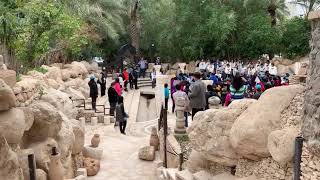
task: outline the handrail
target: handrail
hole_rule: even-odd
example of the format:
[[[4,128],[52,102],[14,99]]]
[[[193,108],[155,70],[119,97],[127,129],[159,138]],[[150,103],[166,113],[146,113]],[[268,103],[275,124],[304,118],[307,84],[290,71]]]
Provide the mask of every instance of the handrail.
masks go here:
[[[76,106],[77,108],[81,108],[82,107],[86,110],[92,110],[90,109],[86,109],[86,100],[84,99],[74,99],[71,97],[69,97],[73,104],[75,101],[82,101],[82,102],[81,104]],[[108,109],[110,109],[110,107],[105,107],[105,105],[96,105],[96,107],[101,107],[103,107],[103,112],[98,112],[97,109],[97,108],[95,109],[95,113],[102,113],[105,115],[110,115],[110,113],[107,114],[106,111]],[[84,105],[81,105],[82,104]]]

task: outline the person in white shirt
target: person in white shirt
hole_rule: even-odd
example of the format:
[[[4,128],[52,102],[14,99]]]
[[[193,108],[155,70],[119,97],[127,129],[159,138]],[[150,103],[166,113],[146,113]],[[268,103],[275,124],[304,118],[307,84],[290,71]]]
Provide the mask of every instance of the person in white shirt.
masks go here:
[[[271,66],[269,66],[269,70],[268,70],[270,75],[277,76],[278,72],[277,71],[277,67],[273,64],[275,63],[271,63]]]
[[[199,70],[203,72],[206,70],[206,62],[202,59],[200,63],[199,64]]]
[[[213,73],[215,69],[213,64],[209,64],[207,67],[207,71],[211,73]]]
[[[231,73],[232,69],[230,65],[231,64],[227,64],[224,70],[225,74],[226,74],[226,78],[231,78]]]

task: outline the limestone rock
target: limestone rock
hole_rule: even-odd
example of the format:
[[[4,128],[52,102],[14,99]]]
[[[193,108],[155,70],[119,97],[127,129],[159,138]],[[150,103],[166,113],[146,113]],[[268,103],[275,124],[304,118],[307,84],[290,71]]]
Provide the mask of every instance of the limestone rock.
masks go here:
[[[6,137],[4,137],[0,135],[0,179],[7,180],[20,180],[24,179],[23,176],[22,170],[20,167],[17,155],[11,150],[5,138]]]
[[[34,116],[31,108],[23,107],[19,109],[23,110],[25,118],[25,131],[31,130],[30,129],[32,126],[34,122]]]
[[[249,107],[257,101],[251,100],[243,99],[245,100],[241,100],[233,101],[231,105],[227,108],[221,109],[211,109],[204,112],[198,115],[198,113],[195,118],[197,122],[190,127],[189,134],[190,141],[193,149],[197,151],[204,157],[209,161],[215,162],[227,166],[235,166],[237,163],[239,157],[235,150],[232,147],[229,140],[230,130],[233,124],[237,117]]]
[[[42,96],[41,100],[49,103],[62,112],[69,118],[71,119],[75,119],[77,114],[77,111],[72,102],[69,95],[61,91],[57,90],[51,88],[46,91],[46,94]]]
[[[49,168],[50,158],[50,156],[52,152],[52,148],[54,147],[58,147],[58,145],[56,141],[52,138],[51,138],[44,139],[46,140],[31,143],[28,147],[29,148],[33,150],[35,155],[37,167],[47,172],[48,172]]]
[[[49,71],[44,75],[46,75],[48,79],[50,79],[54,80],[58,83],[63,83],[62,78],[62,73],[61,68],[52,66],[51,67],[43,65],[42,67],[43,67]]]
[[[16,72],[12,70],[1,70],[0,73],[0,79],[2,79],[6,84],[12,88],[15,86],[16,82]]]
[[[295,128],[285,128],[287,129],[278,130],[271,132],[268,138],[268,149],[270,153],[274,160],[281,164],[285,165],[287,163],[291,162],[294,156],[294,149],[295,137],[297,137],[299,133],[299,130]]]
[[[24,113],[22,110],[15,108],[14,108],[7,111],[0,112],[0,133],[5,137],[7,142],[10,144],[18,144],[21,140],[22,139],[25,128],[25,118]]]
[[[31,106],[34,116],[34,122],[30,130],[26,132],[27,137],[30,139],[39,140],[43,140],[47,138],[48,137],[53,137],[53,138],[57,137],[59,131],[60,131],[62,124],[62,120],[63,122],[61,115],[54,106],[46,102],[37,102],[31,105]]]
[[[77,62],[75,61],[71,63],[72,67],[73,70],[77,72],[77,74],[82,74],[80,75],[86,76],[88,73],[88,71],[85,65],[80,62]]]
[[[237,119],[233,125],[230,132],[230,140],[233,148],[241,155],[249,159],[256,160],[260,158],[270,156],[267,146],[268,141],[268,137],[271,132],[278,129],[281,123],[281,118],[280,116],[283,110],[288,107],[293,98],[299,93],[303,92],[303,87],[299,85],[293,85],[291,86],[276,87],[265,91],[258,101],[252,105],[243,113]]]
[[[187,164],[187,168],[190,172],[195,173],[203,170],[208,169],[209,163],[203,155],[202,155],[198,152],[194,150],[193,149],[188,159]]]
[[[101,160],[103,153],[103,149],[98,147],[96,148],[89,146],[84,146],[82,150],[83,156],[86,157],[92,158],[95,159]]]
[[[66,69],[62,69],[61,71],[62,79],[63,81],[67,81],[69,78],[70,80],[70,78],[72,74],[72,72],[70,70]]]
[[[36,179],[39,180],[47,180],[47,173],[41,169],[36,169]]]
[[[84,146],[84,140],[85,142],[84,137],[85,135],[84,130],[81,125],[81,122],[76,120],[71,120],[72,124],[73,131],[75,138],[75,139],[72,150],[72,154],[77,154],[81,152],[82,152],[82,150]]]
[[[100,162],[101,161],[90,158],[85,158],[84,161],[84,167],[85,167],[87,171],[87,175],[90,176],[94,176],[99,172],[100,168]]]
[[[141,148],[139,151],[139,159],[149,161],[153,161],[155,158],[155,147],[153,146],[148,146]]]
[[[1,79],[0,80],[0,111],[9,110],[11,108],[16,106],[16,99],[15,95],[10,87]]]
[[[47,82],[48,86],[54,89],[59,89],[60,86],[57,81],[56,81],[52,79],[48,79]]]

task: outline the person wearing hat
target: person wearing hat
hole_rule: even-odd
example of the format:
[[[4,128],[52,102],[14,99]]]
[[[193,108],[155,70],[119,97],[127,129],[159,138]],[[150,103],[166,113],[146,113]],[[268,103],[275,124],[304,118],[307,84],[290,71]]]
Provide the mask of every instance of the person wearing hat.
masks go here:
[[[101,93],[101,97],[105,96],[106,90],[106,77],[104,72],[101,72],[101,80],[98,80],[98,84],[100,84]]]
[[[90,79],[89,83],[88,83],[90,90],[90,96],[92,100],[92,109],[95,110],[96,110],[96,100],[98,96],[98,87],[96,82],[95,81],[95,76],[91,76]]]

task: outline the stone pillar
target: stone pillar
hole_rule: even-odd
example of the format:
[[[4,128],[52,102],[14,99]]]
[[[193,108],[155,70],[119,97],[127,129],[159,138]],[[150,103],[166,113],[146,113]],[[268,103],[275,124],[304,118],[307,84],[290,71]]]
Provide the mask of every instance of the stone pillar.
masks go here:
[[[164,88],[164,84],[167,83],[170,87],[170,80],[172,77],[173,76],[163,75],[159,75],[159,76],[157,75],[156,87],[155,91],[156,95],[155,98],[156,96],[157,115],[160,115],[160,109],[163,102],[164,105],[164,94],[163,90]]]
[[[209,105],[209,109],[218,109],[223,105],[220,104],[221,102],[220,98],[215,96],[211,97],[210,97],[208,101]]]
[[[176,113],[175,111],[176,117],[176,125],[174,131],[176,135],[182,135],[186,134],[185,122],[184,111],[184,107],[181,107],[177,106],[176,109]]]
[[[156,72],[156,76],[161,75],[160,69],[161,71],[161,65],[154,65],[154,67],[152,68],[154,68]]]
[[[308,18],[311,22],[312,30],[311,29],[312,38],[310,42],[311,47],[309,73],[310,77],[307,83],[307,89],[305,97],[304,113],[302,119],[303,123],[302,124],[302,133],[308,144],[309,150],[315,155],[319,156],[320,152],[320,116],[318,115],[320,110],[319,102],[320,96],[320,78],[319,74],[320,70],[320,55],[319,57],[320,49],[320,11],[314,11],[310,13]]]

